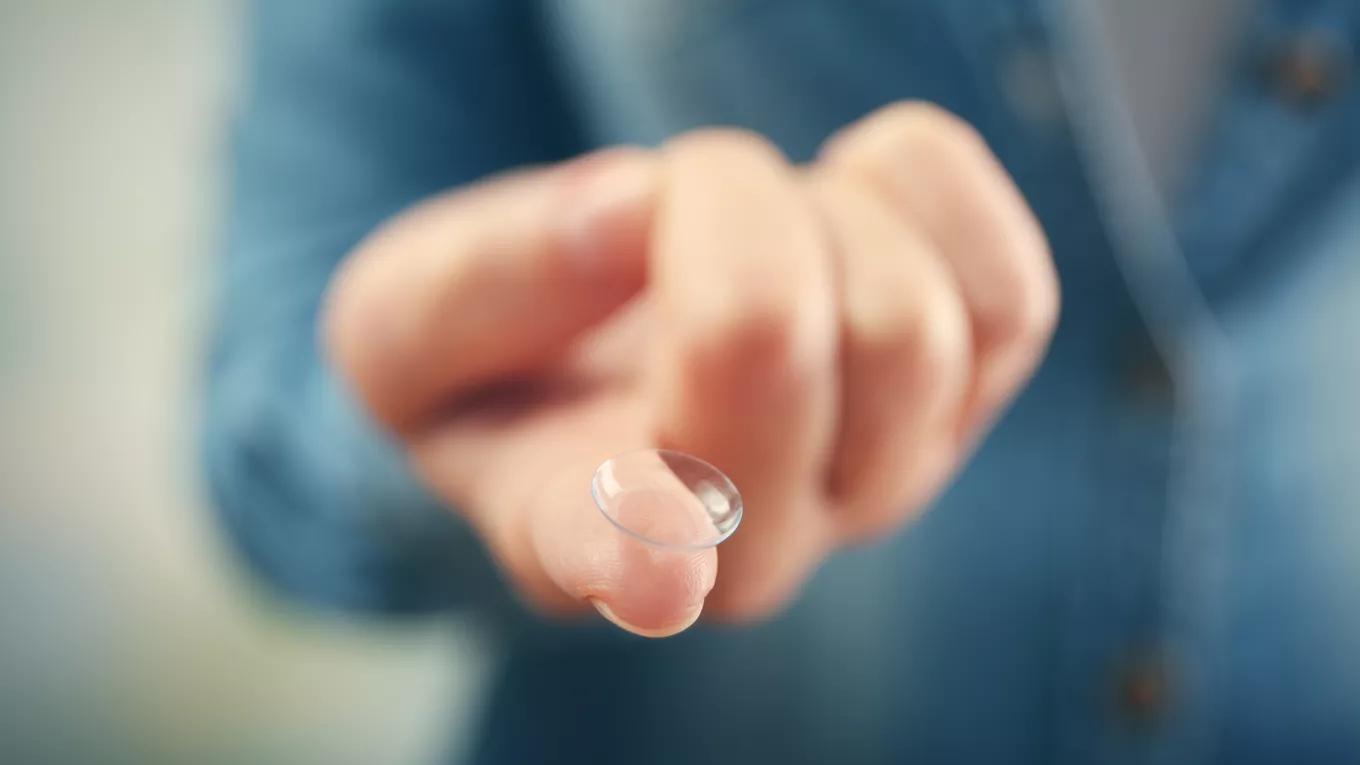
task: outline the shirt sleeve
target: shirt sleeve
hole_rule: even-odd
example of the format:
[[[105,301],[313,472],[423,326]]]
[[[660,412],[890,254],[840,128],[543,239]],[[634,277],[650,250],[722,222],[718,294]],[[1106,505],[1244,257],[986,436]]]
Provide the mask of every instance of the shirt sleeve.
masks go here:
[[[234,127],[225,253],[216,272],[217,310],[203,409],[203,444],[209,488],[226,529],[253,568],[284,591],[331,607],[406,613],[501,602],[505,594],[485,554],[461,521],[413,481],[398,450],[369,421],[321,357],[315,332],[318,307],[333,269],[358,240],[386,217],[426,196],[507,167],[559,159],[584,149],[572,112],[555,82],[532,4],[518,0],[258,0],[248,22],[249,52],[240,115]]]

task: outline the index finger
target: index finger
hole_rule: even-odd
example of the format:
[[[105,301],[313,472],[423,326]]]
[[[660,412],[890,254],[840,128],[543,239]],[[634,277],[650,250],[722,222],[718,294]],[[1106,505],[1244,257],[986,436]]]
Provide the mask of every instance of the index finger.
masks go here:
[[[677,140],[663,149],[663,184],[651,239],[650,284],[659,314],[653,382],[657,435],[663,445],[695,454],[728,472],[740,489],[747,504],[743,530],[722,547],[723,574],[708,602],[712,612],[758,616],[783,601],[821,551],[824,519],[813,499],[819,495],[835,414],[835,320],[831,266],[807,202],[787,161],[762,138],[734,131],[704,131]]]

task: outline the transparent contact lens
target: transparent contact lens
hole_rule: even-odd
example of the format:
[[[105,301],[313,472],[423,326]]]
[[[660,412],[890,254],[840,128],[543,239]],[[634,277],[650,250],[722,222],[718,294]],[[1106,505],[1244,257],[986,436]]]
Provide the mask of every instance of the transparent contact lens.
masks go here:
[[[618,455],[607,460],[598,467],[592,479],[591,490],[596,505],[610,522],[626,533],[651,545],[664,548],[697,549],[715,546],[730,536],[739,525],[743,512],[742,500],[732,481],[713,465],[685,453],[668,450],[646,449]]]

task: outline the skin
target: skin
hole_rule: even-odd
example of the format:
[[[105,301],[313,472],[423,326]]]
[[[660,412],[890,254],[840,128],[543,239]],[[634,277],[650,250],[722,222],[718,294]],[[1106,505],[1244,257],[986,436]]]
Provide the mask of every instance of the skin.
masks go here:
[[[902,103],[883,108],[836,134],[810,166],[794,166],[761,136],[730,129],[695,130],[653,150],[614,148],[557,166],[519,171],[427,200],[386,223],[348,256],[331,287],[323,328],[330,358],[374,417],[400,439],[421,478],[470,522],[527,601],[547,614],[567,615],[595,609],[624,629],[648,636],[670,636],[692,625],[701,613],[733,621],[765,618],[790,600],[822,560],[841,546],[887,534],[910,520],[943,488],[993,420],[1027,380],[1044,352],[1058,314],[1058,287],[1044,235],[1012,182],[975,131],[955,117],[927,103]],[[586,487],[596,465],[612,455],[652,445],[684,450],[720,466],[740,488],[747,507],[742,529],[719,549],[664,553],[627,540],[596,511]]]

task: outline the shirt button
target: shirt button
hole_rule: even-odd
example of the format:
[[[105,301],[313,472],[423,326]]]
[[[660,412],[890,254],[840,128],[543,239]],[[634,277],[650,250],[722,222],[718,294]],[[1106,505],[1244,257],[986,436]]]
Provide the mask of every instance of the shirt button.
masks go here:
[[[1065,111],[1052,60],[1047,51],[1038,44],[1016,45],[1004,58],[998,74],[1002,90],[1013,112],[1031,128],[1043,132],[1051,132],[1061,127],[1065,119]]]
[[[1149,345],[1144,344],[1129,360],[1124,373],[1128,394],[1133,401],[1141,405],[1154,408],[1163,408],[1174,403],[1174,384],[1167,366],[1158,352]]]
[[[1351,66],[1349,51],[1343,42],[1327,35],[1313,33],[1296,37],[1277,46],[1267,57],[1266,76],[1269,87],[1282,100],[1301,107],[1316,107],[1332,99],[1346,84]]]
[[[1117,680],[1115,702],[1118,710],[1123,717],[1137,724],[1154,724],[1165,715],[1170,703],[1170,687],[1168,673],[1164,664],[1155,656],[1149,655],[1130,661],[1122,670]]]

